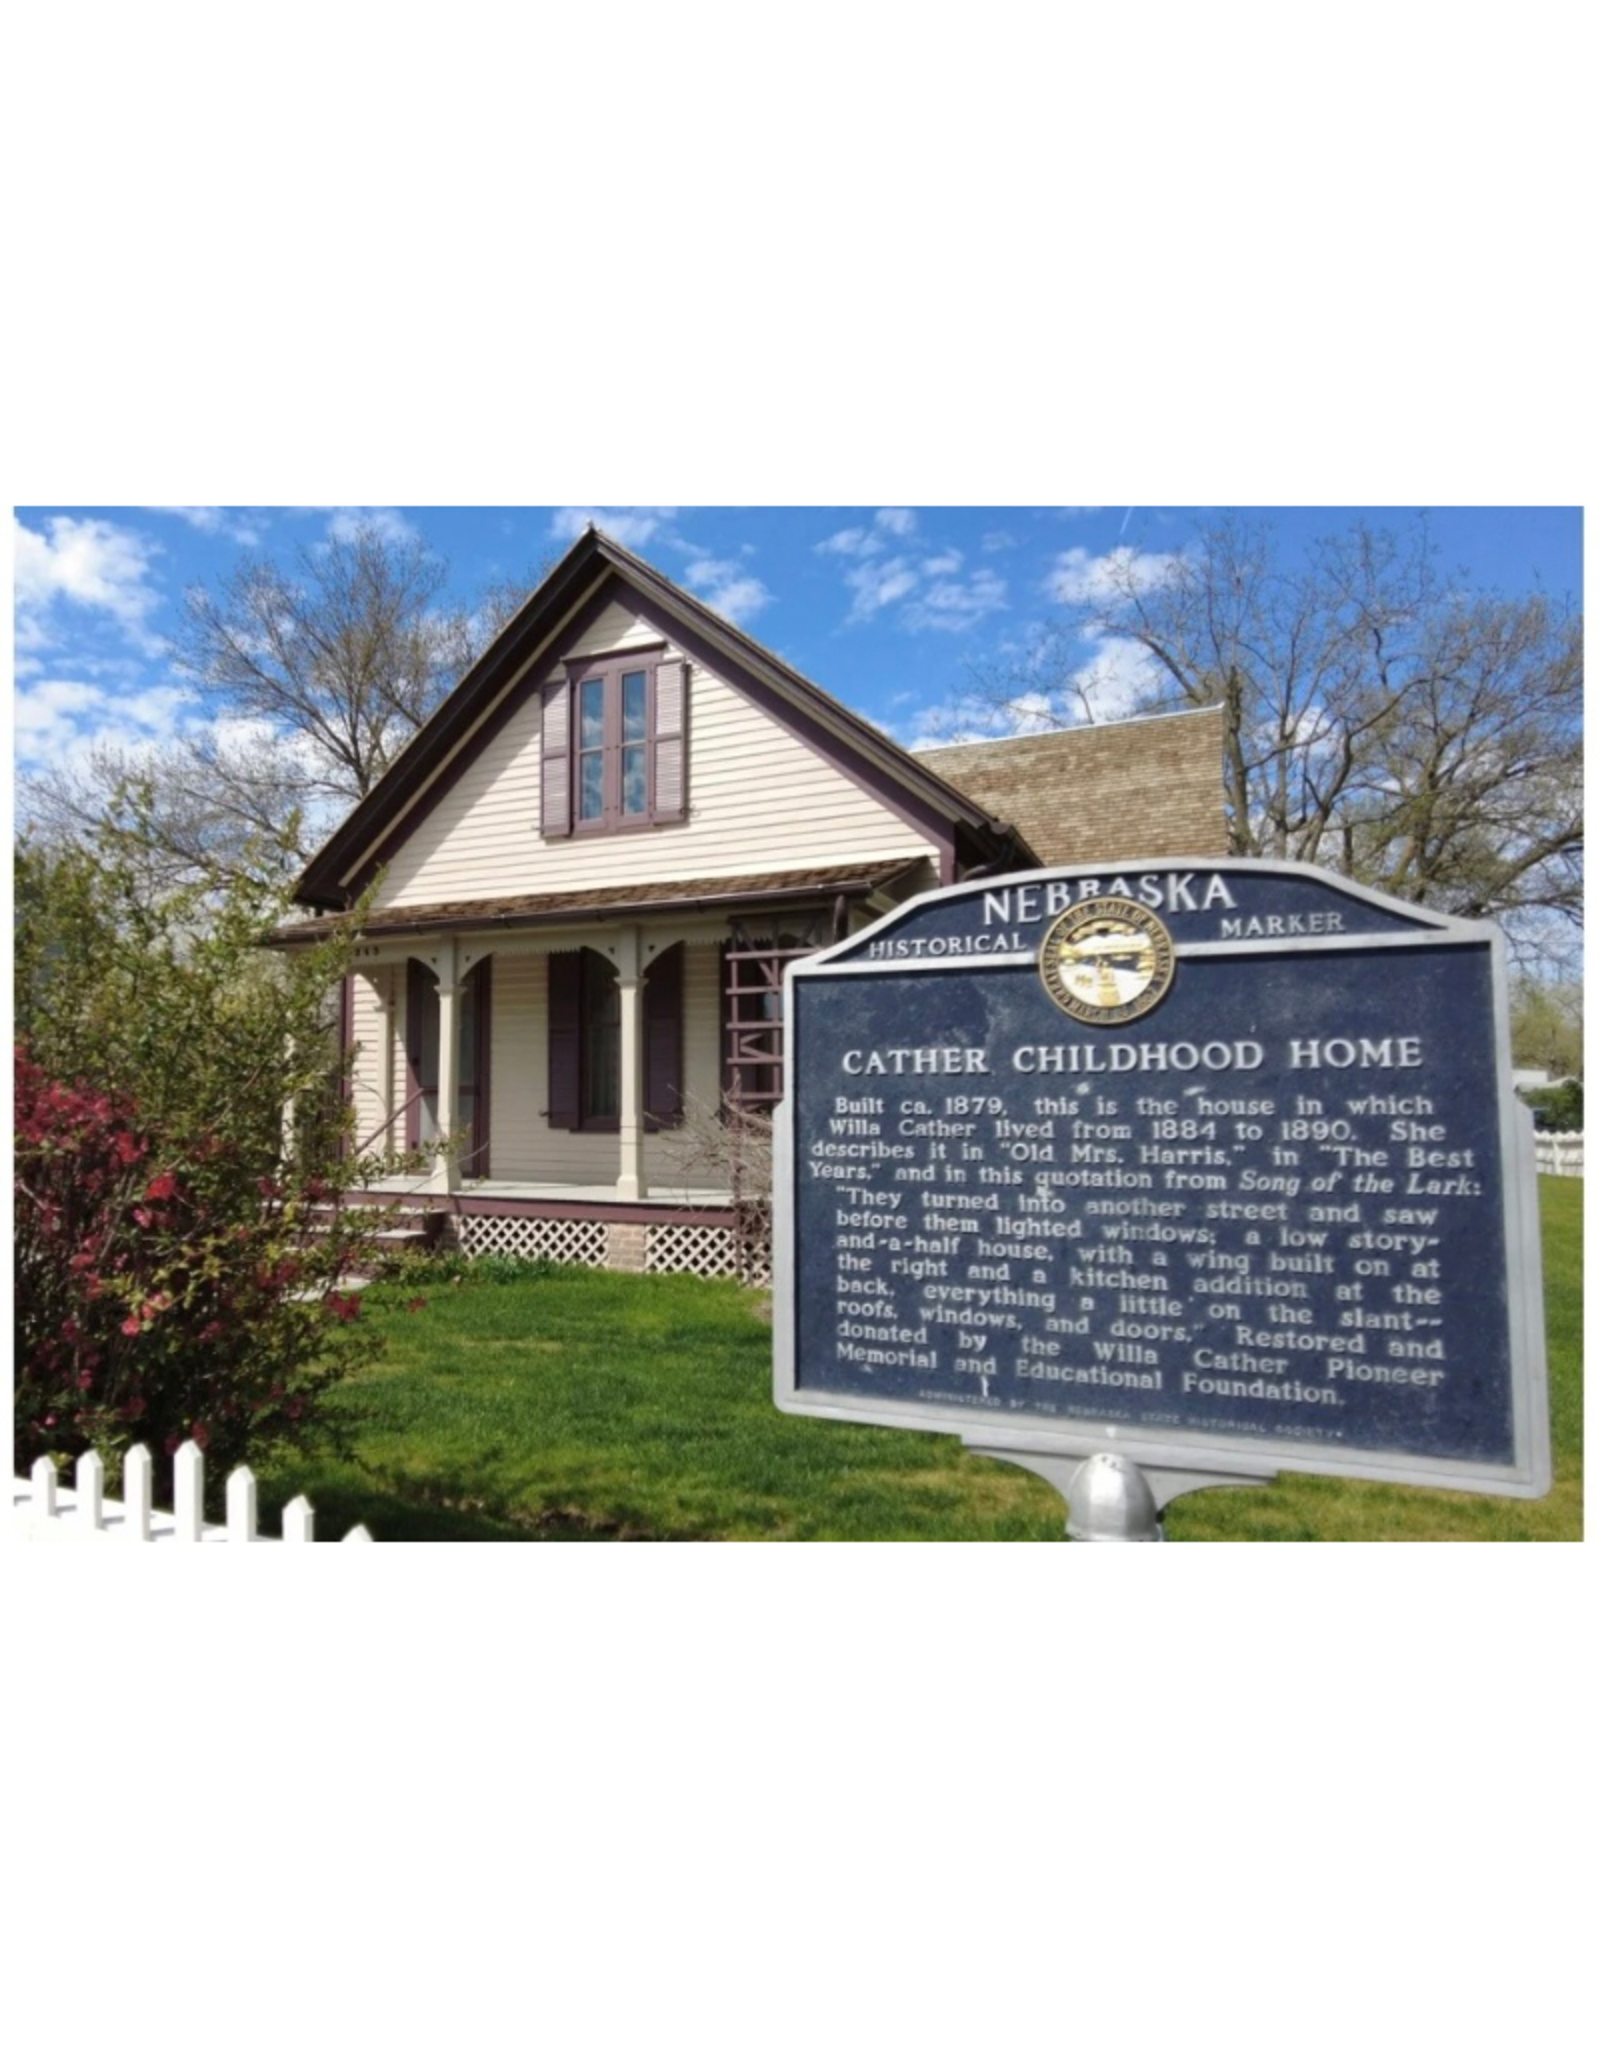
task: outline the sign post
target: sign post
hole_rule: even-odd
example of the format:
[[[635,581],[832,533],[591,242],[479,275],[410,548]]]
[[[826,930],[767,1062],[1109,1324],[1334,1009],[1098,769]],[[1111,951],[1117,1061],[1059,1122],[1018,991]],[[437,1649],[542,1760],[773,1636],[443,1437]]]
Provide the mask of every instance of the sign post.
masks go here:
[[[786,1091],[775,1134],[775,1400],[786,1413],[957,1433],[971,1449],[1039,1472],[1067,1497],[1070,1534],[1090,1540],[1153,1540],[1168,1501],[1199,1486],[1265,1484],[1281,1470],[1537,1497],[1550,1487],[1540,1248],[1531,1118],[1512,1090],[1505,966],[1498,930],[1394,900],[1300,863],[1150,860],[1110,871],[1066,868],[938,890],[790,970],[786,985]]]

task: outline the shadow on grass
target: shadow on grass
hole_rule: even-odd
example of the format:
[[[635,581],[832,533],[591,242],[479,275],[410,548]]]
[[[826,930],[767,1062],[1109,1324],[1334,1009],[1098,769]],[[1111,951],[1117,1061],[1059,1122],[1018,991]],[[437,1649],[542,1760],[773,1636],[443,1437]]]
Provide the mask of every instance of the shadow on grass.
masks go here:
[[[388,1542],[589,1542],[694,1540],[644,1527],[599,1520],[576,1508],[548,1506],[536,1511],[504,1507],[480,1498],[455,1497],[437,1483],[407,1473],[364,1465],[357,1469],[332,1466],[289,1479],[263,1480],[261,1490],[263,1531],[274,1535],[285,1503],[303,1490],[314,1505],[317,1541],[341,1541],[355,1525],[363,1523],[374,1540]]]

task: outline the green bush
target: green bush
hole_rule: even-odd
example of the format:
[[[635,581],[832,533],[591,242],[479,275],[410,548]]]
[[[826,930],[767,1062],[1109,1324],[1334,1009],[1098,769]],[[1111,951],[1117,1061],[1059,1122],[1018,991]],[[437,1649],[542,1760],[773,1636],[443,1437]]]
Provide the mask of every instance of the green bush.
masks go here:
[[[222,893],[151,891],[143,868],[107,834],[96,847],[51,855],[23,845],[16,870],[16,1459],[73,1455],[90,1446],[111,1457],[135,1440],[166,1449],[193,1434],[219,1469],[272,1443],[305,1444],[324,1426],[326,1394],[365,1354],[360,1297],[346,1282],[367,1264],[383,1214],[338,1199],[377,1170],[351,1156],[338,1045],[328,1026],[349,960],[348,940],[289,956],[262,946],[286,906],[272,889],[237,882]]]
[[[1552,1087],[1527,1091],[1523,1098],[1533,1110],[1536,1129],[1556,1133],[1582,1132],[1583,1128],[1583,1085],[1580,1079],[1568,1079]]]

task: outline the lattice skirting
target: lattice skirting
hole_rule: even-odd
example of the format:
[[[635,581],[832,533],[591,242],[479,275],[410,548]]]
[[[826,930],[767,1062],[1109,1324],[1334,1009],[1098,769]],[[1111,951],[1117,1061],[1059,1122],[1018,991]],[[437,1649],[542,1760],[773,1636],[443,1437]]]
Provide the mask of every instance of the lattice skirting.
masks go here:
[[[737,1271],[737,1246],[734,1233],[730,1229],[686,1224],[660,1224],[648,1226],[645,1253],[645,1271],[659,1273],[689,1273],[704,1277],[721,1277]]]
[[[457,1218],[456,1229],[462,1252],[469,1257],[493,1254],[550,1260],[604,1268],[608,1259],[609,1230],[603,1221],[564,1218],[487,1215],[464,1215]]]
[[[465,1256],[506,1255],[601,1267],[613,1263],[614,1235],[608,1224],[594,1220],[466,1214],[455,1221],[459,1245]],[[645,1227],[643,1269],[652,1273],[689,1273],[704,1277],[736,1276],[739,1271],[739,1242],[732,1228],[667,1222]],[[747,1276],[753,1285],[768,1285],[771,1277],[770,1243],[758,1249],[756,1269]]]

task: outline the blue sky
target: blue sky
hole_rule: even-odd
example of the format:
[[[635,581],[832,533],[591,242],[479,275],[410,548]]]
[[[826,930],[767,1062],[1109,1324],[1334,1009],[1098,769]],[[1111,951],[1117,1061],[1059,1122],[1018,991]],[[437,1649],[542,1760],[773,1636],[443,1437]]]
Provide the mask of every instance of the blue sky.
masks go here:
[[[905,744],[984,729],[967,700],[974,672],[1010,662],[1028,647],[1063,592],[1091,590],[1115,549],[1152,561],[1192,544],[1199,514],[1173,508],[595,508],[26,508],[17,515],[16,766],[23,776],[70,762],[101,737],[138,749],[190,729],[204,715],[169,665],[163,648],[187,584],[218,581],[252,548],[284,556],[370,520],[398,535],[416,534],[450,564],[450,592],[466,602],[486,583],[527,577],[558,555],[591,518]],[[1575,509],[1440,509],[1429,514],[1442,568],[1512,594],[1539,585],[1557,597],[1581,595],[1581,514]],[[1383,523],[1407,519],[1404,509],[1268,511],[1286,554],[1360,516]],[[1102,716],[1124,708],[1138,679],[1107,648],[1083,645],[1084,662],[1100,662]]]

